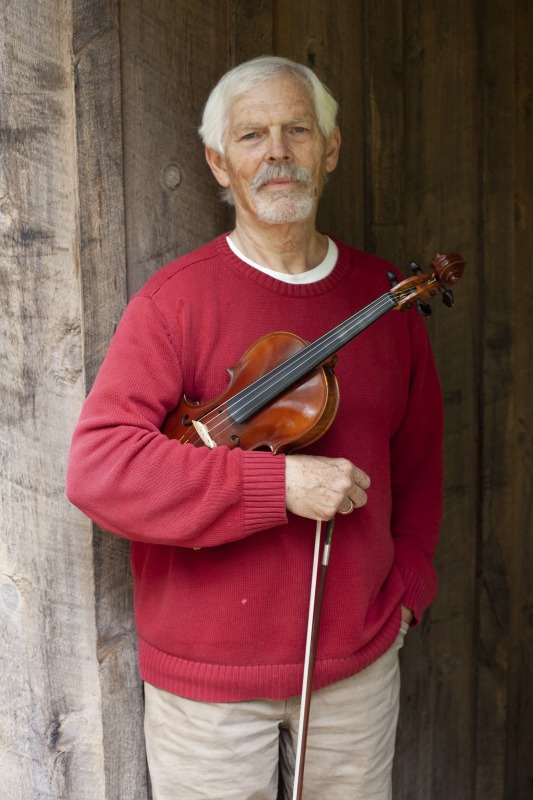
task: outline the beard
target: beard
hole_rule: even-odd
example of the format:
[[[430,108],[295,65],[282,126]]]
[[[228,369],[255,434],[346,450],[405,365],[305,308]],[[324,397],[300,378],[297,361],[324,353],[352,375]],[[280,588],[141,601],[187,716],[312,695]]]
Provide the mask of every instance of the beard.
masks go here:
[[[305,221],[311,217],[314,211],[316,195],[313,178],[310,172],[303,168],[288,164],[269,165],[255,177],[251,184],[252,196],[256,209],[259,218],[268,224],[280,224]],[[267,192],[261,192],[261,188],[266,182],[280,178],[299,182],[299,186],[285,190],[281,189],[271,193]],[[222,191],[222,199],[230,205],[234,205],[234,199],[231,189],[227,188]]]
[[[253,198],[259,218],[269,224],[279,224],[299,222],[309,219],[314,211],[315,203],[315,194],[313,178],[310,172],[302,168],[288,164],[268,165],[252,182],[251,186]],[[286,189],[280,189],[274,192],[261,192],[262,187],[267,181],[281,179],[298,181],[299,186]]]

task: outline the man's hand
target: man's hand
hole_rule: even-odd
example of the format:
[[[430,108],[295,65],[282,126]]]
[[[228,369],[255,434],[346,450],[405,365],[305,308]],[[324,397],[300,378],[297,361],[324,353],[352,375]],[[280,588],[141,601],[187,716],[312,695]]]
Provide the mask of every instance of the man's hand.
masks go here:
[[[352,503],[355,508],[363,507],[367,501],[366,491],[370,485],[370,479],[363,471],[346,459],[319,456],[297,455],[286,457],[286,505],[288,510],[300,516],[316,520],[331,520],[338,511],[348,513]]]
[[[414,616],[414,614],[412,610],[406,606],[402,605],[401,608],[402,622],[407,622],[405,623],[410,624]]]

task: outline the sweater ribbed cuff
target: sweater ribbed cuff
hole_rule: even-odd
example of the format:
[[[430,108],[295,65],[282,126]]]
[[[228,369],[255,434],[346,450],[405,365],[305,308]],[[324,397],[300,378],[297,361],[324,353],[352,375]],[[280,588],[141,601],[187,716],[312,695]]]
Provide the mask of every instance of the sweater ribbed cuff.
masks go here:
[[[404,567],[398,567],[401,576],[405,587],[401,602],[413,611],[415,617],[410,625],[414,626],[418,625],[425,610],[430,606],[434,599],[436,593],[434,588],[427,585],[420,577],[420,575]]]
[[[269,452],[248,451],[244,453],[244,478],[243,476],[245,525],[248,535],[264,529],[287,523],[287,518],[285,500],[285,458],[282,454],[274,456]]]

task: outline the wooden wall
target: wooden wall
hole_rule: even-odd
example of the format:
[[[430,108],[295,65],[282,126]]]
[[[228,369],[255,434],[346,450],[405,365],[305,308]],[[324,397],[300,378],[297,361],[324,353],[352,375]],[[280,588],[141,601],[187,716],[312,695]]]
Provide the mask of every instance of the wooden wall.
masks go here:
[[[529,0],[373,0],[224,0],[201,3],[187,0],[22,0],[0,3],[0,387],[0,454],[2,490],[0,498],[0,794],[7,799],[144,800],[149,796],[141,731],[142,701],[137,671],[127,544],[92,527],[63,497],[64,468],[70,433],[128,297],[158,267],[231,226],[231,214],[220,204],[196,134],[203,104],[214,81],[232,64],[271,51],[311,65],[341,101],[342,161],[325,190],[320,226],[405,268],[413,257],[426,268],[437,251],[456,250],[465,256],[468,272],[457,287],[454,311],[438,306],[429,322],[446,402],[446,504],[438,559],[441,591],[421,627],[409,635],[403,656],[403,704],[395,769],[394,800],[527,800],[533,793],[533,718],[532,441],[530,415],[533,383],[528,278],[531,273],[532,156],[533,8]]]

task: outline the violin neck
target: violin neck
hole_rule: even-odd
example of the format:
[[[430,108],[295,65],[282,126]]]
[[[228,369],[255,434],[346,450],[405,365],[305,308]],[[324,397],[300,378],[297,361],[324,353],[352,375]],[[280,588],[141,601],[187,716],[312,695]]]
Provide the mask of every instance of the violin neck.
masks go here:
[[[235,422],[242,423],[311,371],[326,361],[340,349],[398,304],[392,293],[388,292],[322,336],[314,342],[307,345],[300,351],[251,384],[228,401],[228,410]]]

